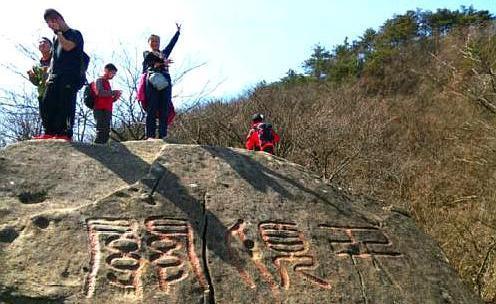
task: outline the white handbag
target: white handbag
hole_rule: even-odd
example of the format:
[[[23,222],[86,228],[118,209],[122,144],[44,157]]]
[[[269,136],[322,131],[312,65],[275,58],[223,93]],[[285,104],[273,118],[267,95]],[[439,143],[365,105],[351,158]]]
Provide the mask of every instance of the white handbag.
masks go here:
[[[148,78],[149,82],[151,83],[154,88],[160,91],[166,88],[169,84],[168,80],[165,77],[162,73],[158,72],[150,72]]]

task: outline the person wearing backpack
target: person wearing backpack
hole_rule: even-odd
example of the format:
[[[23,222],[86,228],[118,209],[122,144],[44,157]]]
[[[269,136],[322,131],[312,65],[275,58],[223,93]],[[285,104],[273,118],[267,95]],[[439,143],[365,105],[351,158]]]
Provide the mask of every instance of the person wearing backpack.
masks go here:
[[[110,63],[105,65],[103,75],[89,85],[94,95],[94,101],[93,112],[96,123],[96,137],[93,143],[100,144],[104,144],[108,142],[110,135],[110,131],[113,103],[121,97],[121,90],[111,90],[110,80],[113,79],[117,71],[116,66]]]
[[[76,99],[77,91],[81,88],[83,59],[87,55],[83,52],[84,42],[82,34],[78,31],[69,27],[60,13],[53,9],[47,9],[44,13],[44,18],[49,28],[53,30],[55,34],[52,50],[52,59],[45,94],[40,106],[40,114],[45,133],[34,138],[41,139],[46,139],[50,138],[63,139],[68,141],[72,140],[73,132],[73,128],[76,106]]]
[[[273,129],[271,124],[265,121],[264,115],[257,113],[252,116],[251,127],[249,132],[246,138],[245,146],[247,150],[262,151],[269,153],[274,154],[275,149],[275,145],[280,141],[280,137]]]
[[[179,37],[181,26],[176,23],[177,31],[168,44],[163,50],[160,50],[160,37],[156,35],[151,35],[148,40],[150,50],[143,53],[143,71],[145,77],[144,86],[146,105],[145,104],[146,118],[146,139],[154,139],[156,136],[156,120],[158,115],[158,136],[161,140],[167,136],[167,132],[169,117],[173,113],[172,100],[172,84],[169,72],[169,64],[173,62],[169,57]]]

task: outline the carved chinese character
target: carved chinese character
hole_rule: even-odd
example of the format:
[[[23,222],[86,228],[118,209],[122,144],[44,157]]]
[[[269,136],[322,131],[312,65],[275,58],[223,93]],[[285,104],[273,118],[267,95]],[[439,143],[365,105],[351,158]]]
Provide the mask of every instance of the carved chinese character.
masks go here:
[[[159,285],[162,291],[169,293],[173,285],[187,278],[189,268],[186,263],[189,262],[202,287],[206,288],[207,282],[201,268],[199,259],[196,255],[194,248],[193,230],[190,224],[186,220],[161,217],[151,217],[144,222],[149,236],[147,240],[147,245],[151,252],[149,259],[151,263],[157,267],[157,272],[159,280]]]
[[[139,231],[140,225],[136,220],[116,219],[92,219],[87,221],[88,233],[90,245],[90,271],[87,277],[85,288],[87,297],[92,297],[95,293],[97,283],[101,285],[107,283],[126,292],[133,292],[136,297],[143,297],[142,274],[147,257],[156,270],[159,288],[168,295],[174,285],[188,277],[190,270],[194,272],[202,288],[209,288],[194,249],[193,229],[186,220],[161,217],[151,217],[144,222],[147,234],[145,240],[147,245],[142,248],[142,242]],[[150,252],[149,256],[143,256],[143,252]],[[97,281],[98,276],[102,276],[102,280]]]
[[[138,232],[138,223],[125,220],[118,220],[94,219],[87,222],[91,253],[90,268],[91,268],[86,281],[86,293],[88,298],[94,294],[97,275],[101,269],[106,271],[106,277],[110,284],[126,291],[134,292],[136,296],[142,295],[141,282],[141,269],[142,261],[140,253],[141,243]]]
[[[328,289],[332,286],[325,280],[314,275],[309,272],[317,267],[314,256],[310,254],[310,247],[302,232],[298,230],[297,225],[293,223],[271,222],[267,222],[259,225],[259,231],[263,241],[267,247],[276,253],[276,257],[274,259],[274,263],[279,272],[281,280],[281,286],[286,289],[289,289],[290,283],[288,268],[292,265],[291,269],[300,276],[305,278],[316,285]]]
[[[400,285],[395,278],[384,264],[385,261],[390,267],[405,262],[400,259],[403,255],[395,249],[391,241],[381,228],[370,226],[342,226],[318,225],[326,232],[326,236],[332,252],[338,257],[344,257],[341,260],[349,261],[355,271],[360,282],[358,285],[362,292],[363,301],[366,303],[371,300],[367,295],[367,290],[369,287],[377,290],[377,296],[380,295],[381,299],[378,298],[370,302],[384,303],[383,298],[388,298],[394,303],[402,301],[396,293],[389,293],[394,289],[401,289]],[[375,280],[381,284],[368,283]]]
[[[346,255],[359,258],[372,258],[373,256],[394,257],[403,256],[395,250],[392,243],[383,231],[376,227],[347,227],[323,225],[318,226],[328,231],[328,239],[334,254],[340,256],[344,256]]]
[[[225,236],[226,240],[227,250],[230,260],[239,273],[242,278],[250,288],[255,289],[256,285],[251,275],[247,272],[244,264],[238,252],[234,248],[233,243],[236,241],[249,252],[250,259],[253,263],[261,276],[271,289],[277,298],[278,292],[276,284],[271,274],[267,268],[262,262],[258,251],[255,247],[255,243],[251,240],[247,239],[245,232],[246,224],[243,220],[238,220],[233,226],[228,229]]]

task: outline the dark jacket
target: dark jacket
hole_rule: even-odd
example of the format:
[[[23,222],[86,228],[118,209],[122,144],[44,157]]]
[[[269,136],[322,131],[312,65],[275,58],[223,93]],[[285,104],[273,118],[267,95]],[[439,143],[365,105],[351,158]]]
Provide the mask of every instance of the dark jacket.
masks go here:
[[[157,70],[154,66],[155,63],[160,63],[167,59],[171,53],[174,47],[178,40],[180,33],[181,32],[177,31],[168,44],[160,53],[162,54],[163,58],[161,58],[152,52],[150,51],[145,51],[143,54],[144,59],[143,62],[143,73],[149,70],[155,70],[153,71],[163,72],[168,75],[169,73],[168,68],[164,65]]]
[[[81,57],[83,52],[84,42],[83,38],[80,32],[73,29],[69,29],[62,33],[66,39],[71,41],[76,44],[75,48],[70,51],[65,51],[62,47],[60,43],[56,37],[53,44],[51,73],[58,75],[71,75],[80,76],[81,70]]]

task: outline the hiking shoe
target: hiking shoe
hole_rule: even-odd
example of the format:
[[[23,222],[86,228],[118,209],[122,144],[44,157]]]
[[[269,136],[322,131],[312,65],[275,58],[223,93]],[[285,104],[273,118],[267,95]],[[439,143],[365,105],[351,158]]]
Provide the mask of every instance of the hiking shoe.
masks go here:
[[[54,135],[46,134],[41,135],[33,136],[32,138],[37,140],[44,139],[49,139],[54,138]]]

